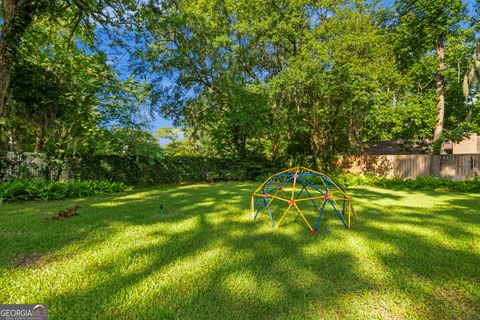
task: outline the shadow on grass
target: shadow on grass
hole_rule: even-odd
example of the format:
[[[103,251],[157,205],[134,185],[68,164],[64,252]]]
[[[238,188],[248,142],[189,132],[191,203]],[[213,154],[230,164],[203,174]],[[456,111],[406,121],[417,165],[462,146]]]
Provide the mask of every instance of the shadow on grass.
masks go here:
[[[78,254],[93,252],[126,229],[143,226],[141,238],[165,240],[147,242],[144,246],[129,245],[124,249],[120,243],[114,258],[84,266],[83,272],[101,275],[95,282],[50,295],[46,301],[51,307],[52,316],[63,318],[78,318],[79,311],[88,318],[147,318],[151,319],[180,318],[232,318],[263,319],[280,318],[358,317],[366,311],[353,302],[368,296],[387,299],[390,291],[405,292],[415,306],[411,314],[415,318],[472,318],[479,315],[480,296],[478,290],[468,293],[461,287],[461,283],[474,284],[479,282],[479,254],[449,240],[469,241],[479,235],[465,227],[479,224],[479,216],[474,209],[476,199],[453,200],[423,212],[414,207],[401,205],[405,198],[391,191],[369,190],[353,190],[352,194],[362,199],[357,209],[361,221],[349,232],[342,229],[335,216],[327,216],[317,236],[310,234],[300,220],[276,231],[269,230],[267,216],[254,225],[246,215],[253,184],[225,184],[151,188],[127,194],[95,197],[86,200],[80,217],[18,235],[9,234],[10,250],[15,250],[15,243],[22,242],[21,249],[56,253],[73,242],[80,242]],[[384,270],[385,277],[381,282],[362,272],[361,254],[348,245],[360,238]],[[376,310],[382,302],[369,300],[367,312],[373,317],[389,317],[385,310]],[[374,201],[387,198],[398,202],[395,208],[375,208]],[[40,204],[38,208],[54,209],[67,203]],[[164,204],[167,214],[160,215],[159,203]],[[389,250],[376,249],[377,244],[393,249]],[[38,213],[32,213],[30,217],[38,220]],[[464,226],[454,225],[457,218]],[[429,229],[438,233],[429,236]],[[9,227],[11,233],[17,222]],[[472,210],[460,212],[459,208]]]
[[[353,187],[355,188],[348,189],[347,192],[352,199],[360,198],[365,201],[373,201],[381,199],[401,200],[404,197],[400,195],[396,192],[392,190],[383,189],[366,187]]]
[[[393,249],[389,252],[378,251],[376,255],[392,276],[394,286],[406,292],[415,292],[424,304],[419,312],[419,316],[433,319],[444,318],[457,318],[472,319],[480,317],[480,289],[468,290],[469,286],[475,287],[480,281],[480,246],[476,245],[480,236],[480,212],[477,208],[480,199],[479,195],[454,194],[449,199],[447,193],[437,192],[415,192],[430,197],[438,197],[439,201],[430,208],[403,206],[401,202],[390,210],[373,206],[366,207],[364,213],[364,222],[353,231],[370,242],[384,245]]]
[[[279,232],[256,233],[251,222],[232,222],[221,224],[211,224],[206,214],[198,213],[199,221],[194,229],[172,235],[168,232],[154,231],[154,236],[170,236],[166,242],[130,251],[131,256],[150,256],[149,263],[137,271],[125,274],[115,273],[114,261],[100,267],[100,273],[112,275],[94,286],[53,297],[50,302],[59,308],[55,311],[62,314],[72,309],[89,306],[89,314],[107,318],[113,315],[123,318],[139,317],[144,318],[227,318],[238,317],[255,319],[260,318],[285,318],[298,317],[314,303],[318,307],[333,307],[341,297],[342,292],[349,290],[360,290],[371,285],[354,272],[354,259],[345,252],[332,252],[315,257],[310,257],[304,253],[302,247],[318,240],[310,234],[297,238]],[[154,294],[145,291],[141,301],[136,301],[134,309],[117,309],[108,302],[116,300],[119,293],[127,291],[151,278],[158,280],[153,288]],[[212,266],[207,262],[204,270],[202,264],[195,266],[204,259],[216,261]],[[175,222],[181,216],[167,218],[168,222]],[[179,266],[193,270],[175,270]],[[95,308],[90,302],[95,296]],[[310,275],[311,279],[296,277]],[[229,214],[217,212],[222,215]]]
[[[92,246],[112,236],[112,229],[121,224],[146,225],[156,223],[163,218],[160,214],[160,204],[164,204],[166,213],[190,213],[188,206],[200,205],[207,200],[222,201],[247,190],[246,187],[234,188],[232,184],[225,183],[225,190],[220,195],[218,191],[212,193],[211,184],[183,185],[178,187],[172,186],[163,186],[141,189],[137,191],[118,194],[93,196],[85,199],[68,199],[59,201],[41,202],[22,202],[0,206],[0,241],[2,245],[0,249],[0,270],[5,270],[13,267],[21,260],[28,255],[42,256],[55,253],[65,247],[77,242],[81,242],[83,247]],[[80,204],[79,216],[56,222],[45,220],[61,210]]]

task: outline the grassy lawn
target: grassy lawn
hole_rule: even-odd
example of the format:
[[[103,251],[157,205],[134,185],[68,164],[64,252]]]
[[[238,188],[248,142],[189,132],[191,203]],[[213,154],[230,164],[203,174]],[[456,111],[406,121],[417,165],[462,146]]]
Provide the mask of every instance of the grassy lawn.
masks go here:
[[[46,202],[28,202],[0,206],[0,303],[49,303],[51,319],[139,318],[224,319],[320,318],[331,319],[480,319],[480,195],[430,192],[406,192],[367,188],[350,189],[359,218],[350,231],[345,230],[332,211],[328,211],[317,236],[313,235],[293,212],[277,231],[272,229],[267,215],[261,215],[255,224],[248,215],[250,195],[258,183],[217,183],[191,185],[150,187],[120,194],[95,196],[82,199]],[[79,216],[59,221],[45,221],[57,211],[80,204]],[[164,203],[166,214],[160,215],[159,204]]]

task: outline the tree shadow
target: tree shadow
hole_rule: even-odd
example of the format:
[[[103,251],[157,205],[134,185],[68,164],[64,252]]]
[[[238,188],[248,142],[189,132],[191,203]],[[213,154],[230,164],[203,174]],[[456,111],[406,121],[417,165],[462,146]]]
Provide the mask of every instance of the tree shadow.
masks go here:
[[[480,247],[475,247],[479,237],[480,215],[478,211],[473,210],[476,199],[466,199],[461,195],[462,199],[452,199],[448,201],[440,201],[438,205],[426,210],[408,206],[397,206],[391,214],[381,209],[367,209],[364,214],[368,220],[356,228],[355,232],[365,238],[392,249],[385,252],[377,251],[376,255],[390,274],[393,285],[401,290],[412,293],[423,304],[419,304],[419,314],[431,319],[444,318],[475,318],[480,316],[480,292],[477,285],[480,281]],[[464,290],[470,286],[478,288],[472,291]],[[464,210],[471,207],[470,211]],[[458,285],[463,282],[464,286]]]
[[[357,202],[360,222],[352,224],[352,230],[346,231],[333,214],[327,215],[316,236],[309,232],[302,221],[287,223],[277,230],[270,229],[268,215],[263,214],[257,224],[248,218],[248,205],[254,184],[210,184],[196,186],[165,187],[141,189],[132,193],[95,197],[84,200],[85,212],[63,224],[55,224],[40,235],[42,228],[12,236],[9,250],[15,250],[14,241],[22,241],[21,251],[38,250],[59,258],[74,244],[74,256],[67,257],[71,270],[57,279],[48,275],[61,263],[52,258],[49,265],[36,271],[44,289],[42,297],[49,305],[52,317],[78,318],[79,310],[87,318],[202,318],[358,318],[363,316],[388,317],[387,311],[373,309],[375,302],[362,306],[364,296],[383,297],[391,291],[403,292],[420,303],[412,317],[437,318],[473,318],[480,313],[475,307],[480,305],[478,288],[468,294],[458,283],[466,283],[471,286],[480,281],[478,268],[480,264],[478,250],[467,250],[461,241],[475,240],[476,233],[468,228],[452,225],[452,218],[471,226],[480,224],[474,211],[476,199],[446,200],[422,213],[414,206],[403,206],[404,196],[379,189],[355,189],[350,193],[359,198]],[[63,207],[64,203],[40,204],[29,218],[41,220],[43,209]],[[371,258],[384,271],[380,280],[365,271]],[[397,203],[396,207],[376,207],[374,203],[388,196]],[[159,203],[164,203],[166,213],[160,214]],[[468,212],[457,213],[459,208],[470,208]],[[430,229],[437,233],[432,237],[425,233]],[[22,208],[17,208],[17,215],[25,213]],[[358,307],[351,299],[361,301]],[[369,255],[362,256],[365,249]],[[9,268],[15,270],[8,260]]]
[[[213,208],[213,204],[204,204],[214,201],[231,200],[232,196],[248,190],[247,184],[241,184],[237,191],[234,183],[220,183],[215,185],[209,184],[204,184],[173,186],[162,186],[137,189],[133,192],[124,192],[119,194],[99,195],[86,198],[44,202],[32,201],[2,205],[0,217],[0,241],[2,245],[0,259],[0,270],[14,268],[18,261],[29,255],[50,256],[50,259],[44,259],[43,264],[55,259],[55,253],[72,244],[81,242],[83,247],[96,244],[112,236],[112,229],[121,224],[138,225],[154,224],[172,214],[188,214],[190,209],[197,209],[201,207],[206,210]],[[55,222],[46,220],[61,210],[80,204],[79,216],[69,219]],[[164,207],[164,215],[160,210],[161,203]]]
[[[116,273],[117,261],[111,261],[98,267],[98,272],[109,276],[92,286],[49,297],[54,314],[69,314],[78,308],[88,308],[87,312],[91,317],[108,318],[113,314],[121,318],[226,318],[238,317],[255,319],[260,318],[285,318],[298,317],[315,302],[319,308],[333,308],[345,290],[360,290],[370,288],[371,284],[355,272],[354,258],[346,252],[330,252],[316,256],[309,256],[304,253],[304,246],[320,240],[311,234],[295,237],[285,233],[268,231],[258,232],[251,221],[231,221],[227,224],[212,224],[206,213],[196,213],[198,222],[193,229],[173,234],[161,229],[153,232],[149,236],[157,237],[168,236],[168,241],[132,250],[127,255],[138,257],[149,256],[148,263],[131,273],[121,274]],[[128,292],[138,285],[153,278],[157,280],[155,288],[150,292],[142,294],[142,300],[136,300],[134,309],[119,309],[111,303],[122,292]],[[182,216],[170,217],[166,223],[174,222]],[[213,265],[200,262],[214,260]],[[228,215],[217,210],[217,215]],[[324,237],[331,232],[327,228]],[[95,304],[89,302],[95,296]],[[311,279],[301,278],[310,275]],[[177,270],[183,266],[188,269]]]

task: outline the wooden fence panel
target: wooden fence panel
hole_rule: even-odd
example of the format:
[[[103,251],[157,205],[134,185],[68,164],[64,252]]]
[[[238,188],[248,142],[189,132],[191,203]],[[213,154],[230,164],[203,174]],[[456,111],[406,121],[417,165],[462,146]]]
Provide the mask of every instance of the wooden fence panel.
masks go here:
[[[344,156],[338,160],[337,165],[346,171],[352,173],[357,174],[361,173],[387,177],[398,177],[406,179],[411,179],[424,176],[432,176],[452,179],[455,180],[465,180],[474,179],[480,177],[480,154],[463,154],[461,155],[366,155]]]
[[[5,170],[5,172],[1,172],[0,176],[2,176],[5,180],[14,178],[15,179],[24,179],[34,177],[41,177],[46,166],[44,158],[44,154],[34,153],[22,153],[6,152],[6,158],[8,165],[1,170]]]

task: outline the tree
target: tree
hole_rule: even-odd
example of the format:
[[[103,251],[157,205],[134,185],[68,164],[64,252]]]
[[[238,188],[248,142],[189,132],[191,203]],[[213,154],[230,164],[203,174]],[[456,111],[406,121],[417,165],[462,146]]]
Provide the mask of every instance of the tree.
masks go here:
[[[0,40],[0,116],[4,115],[4,105],[10,83],[11,74],[17,54],[17,44],[20,42],[25,31],[29,26],[38,12],[43,9],[48,2],[44,1],[3,0],[1,15],[3,21]]]
[[[395,35],[398,39],[399,59],[406,65],[410,65],[414,62],[433,50],[436,52],[437,60],[435,71],[435,82],[436,104],[437,108],[436,115],[436,124],[433,136],[434,141],[438,140],[442,134],[444,124],[445,106],[445,71],[447,67],[445,60],[445,54],[446,44],[451,37],[458,35],[461,31],[461,23],[465,21],[466,11],[465,5],[462,0],[408,0],[408,1],[396,1],[397,20],[395,25],[396,31]]]
[[[90,137],[97,135],[99,126],[121,125],[139,129],[144,127],[146,121],[142,107],[146,98],[146,87],[131,77],[122,81],[118,79],[118,74],[107,63],[107,58],[104,53],[96,51],[87,53],[85,49],[88,45],[87,34],[79,27],[72,37],[71,30],[60,23],[51,26],[48,19],[39,20],[37,19],[26,32],[21,43],[17,49],[17,60],[12,74],[8,104],[12,107],[0,131],[11,143],[20,142],[16,144],[20,149],[38,152],[60,153],[65,152],[86,152],[89,148]]]
[[[159,139],[167,139],[171,141],[172,142],[174,142],[183,138],[183,136],[182,132],[179,128],[171,127],[162,127],[158,129],[157,130],[155,136]]]
[[[91,148],[91,152],[96,154],[117,155],[151,156],[152,157],[164,155],[156,138],[148,131],[136,128],[114,126],[109,128],[99,128],[94,137],[89,140],[89,147]]]
[[[158,129],[155,136],[159,139],[164,139],[171,140],[161,147],[166,154],[174,156],[183,155],[193,156],[191,155],[199,156],[212,157],[217,155],[215,151],[212,147],[212,143],[211,139],[203,134],[195,133],[187,128],[167,127],[163,127]]]
[[[368,13],[369,8],[359,1],[353,1],[346,4],[334,1],[320,5],[314,1],[283,1],[271,3],[263,1],[219,1],[204,2],[165,1],[160,8],[152,1],[145,6],[143,15],[150,40],[137,55],[157,77],[154,86],[157,102],[161,103],[164,115],[174,117],[178,123],[208,134],[219,155],[244,157],[265,156],[278,159],[286,155],[293,161],[311,161],[316,165],[329,166],[335,153],[357,146],[362,137],[363,121],[391,83],[394,66],[391,50]]]
[[[129,20],[129,14],[136,6],[135,1],[127,0],[103,0],[99,1],[87,0],[3,0],[3,6],[0,8],[3,21],[0,37],[0,117],[4,117],[7,111],[5,107],[6,100],[11,78],[11,74],[18,54],[18,44],[22,42],[23,37],[33,22],[38,19],[48,19],[51,25],[55,25],[60,21],[66,24],[70,32],[70,38],[81,26],[91,39],[94,39],[95,30],[99,24],[104,27],[119,25],[126,26],[124,22]]]
[[[475,13],[470,20],[473,37],[473,48],[471,57],[468,62],[468,66],[463,79],[462,92],[469,109],[466,118],[466,122],[471,123],[473,120],[474,109],[478,109],[479,102],[480,82],[480,1],[477,1],[475,9]]]
[[[234,27],[236,23],[231,17],[235,4],[227,1],[200,2],[193,4],[187,1],[166,1],[159,6],[155,1],[150,1],[140,13],[149,36],[149,43],[141,43],[145,47],[136,55],[143,58],[141,62],[145,69],[152,70],[157,77],[152,85],[156,95],[152,101],[160,101],[165,116],[174,117],[176,124],[192,127],[194,132],[208,131],[219,152],[225,155],[244,157],[250,153],[249,146],[259,133],[260,124],[265,118],[258,113],[266,109],[259,104],[266,102],[254,85],[259,83],[259,72],[255,68],[259,67],[253,61],[253,52],[245,48],[248,35],[241,35]]]

